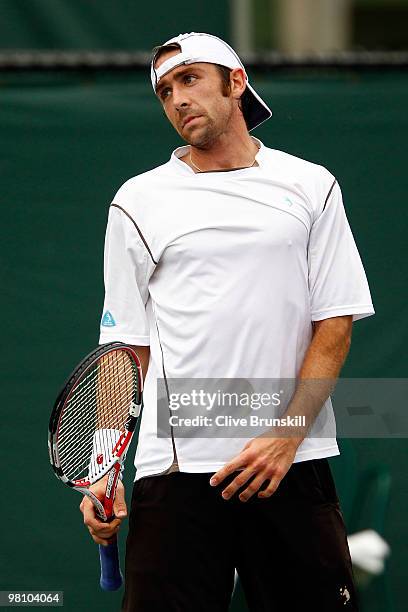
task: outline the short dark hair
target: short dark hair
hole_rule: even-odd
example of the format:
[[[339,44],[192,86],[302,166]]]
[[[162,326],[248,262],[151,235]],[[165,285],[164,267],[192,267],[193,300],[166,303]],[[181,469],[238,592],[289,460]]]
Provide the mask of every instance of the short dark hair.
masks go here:
[[[216,68],[217,68],[221,78],[222,86],[222,93],[225,97],[229,94],[231,89],[230,80],[231,69],[222,65],[216,64]]]
[[[180,44],[173,42],[175,43],[171,43],[154,47],[152,51],[152,58],[153,66],[157,60],[164,54],[169,51],[175,50],[179,50],[181,53],[181,48]]]

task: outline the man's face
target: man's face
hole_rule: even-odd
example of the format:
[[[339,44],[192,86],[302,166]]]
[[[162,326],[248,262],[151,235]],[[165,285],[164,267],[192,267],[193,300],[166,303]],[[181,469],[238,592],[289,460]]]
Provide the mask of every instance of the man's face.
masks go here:
[[[223,92],[223,85],[219,71],[214,64],[204,63],[177,66],[160,79],[156,92],[163,106],[166,116],[182,138],[190,144],[199,148],[208,149],[229,127],[234,108],[237,103],[232,96]],[[178,54],[179,50],[170,50],[158,58],[155,65],[156,69],[165,61],[171,57]]]

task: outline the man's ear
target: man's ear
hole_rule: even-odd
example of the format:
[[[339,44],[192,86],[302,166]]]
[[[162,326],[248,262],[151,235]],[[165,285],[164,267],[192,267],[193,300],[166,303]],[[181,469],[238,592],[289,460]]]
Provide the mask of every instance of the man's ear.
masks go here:
[[[241,68],[236,68],[231,70],[230,75],[230,81],[231,91],[232,97],[239,100],[245,90],[246,86],[246,78],[244,70]]]

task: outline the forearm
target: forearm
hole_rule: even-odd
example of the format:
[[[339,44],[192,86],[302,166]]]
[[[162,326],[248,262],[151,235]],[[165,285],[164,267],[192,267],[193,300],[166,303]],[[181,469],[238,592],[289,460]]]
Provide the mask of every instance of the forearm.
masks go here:
[[[333,390],[348,353],[351,342],[352,316],[344,316],[325,320],[315,323],[313,337],[305,356],[298,377],[295,392],[284,415],[292,417],[299,416],[304,418],[305,426],[300,428],[288,430],[283,434],[292,437],[294,445],[298,445],[303,441],[325,402]]]
[[[150,356],[150,346],[134,346],[132,347],[138,356],[141,364],[143,377],[143,380],[145,380],[147,374]]]
[[[322,379],[326,378],[337,379],[348,353],[351,342],[352,316],[336,317],[314,323],[314,330],[313,337],[305,356],[299,374],[299,379]]]

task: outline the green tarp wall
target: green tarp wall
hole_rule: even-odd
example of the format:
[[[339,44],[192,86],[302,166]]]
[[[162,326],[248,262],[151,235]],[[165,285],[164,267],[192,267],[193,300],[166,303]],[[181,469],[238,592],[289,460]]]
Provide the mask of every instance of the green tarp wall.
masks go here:
[[[75,50],[79,49],[100,50],[149,50],[154,46],[182,32],[197,31],[207,31],[222,37],[227,35],[228,0],[196,0],[187,4],[160,0],[153,0],[147,3],[136,0],[0,0],[0,49],[56,49]]]
[[[103,594],[99,591],[97,551],[81,523],[78,507],[81,498],[63,488],[51,474],[46,449],[46,435],[49,412],[59,386],[76,361],[96,344],[103,295],[102,256],[107,206],[122,181],[165,161],[180,140],[167,123],[148,83],[148,74],[63,75],[21,74],[0,74],[0,109],[2,240],[1,286],[2,292],[2,381],[3,521],[1,552],[0,589],[64,589],[66,611],[119,609],[120,594]],[[351,72],[339,74],[302,74],[256,75],[253,81],[274,110],[274,118],[255,132],[265,143],[327,166],[337,177],[343,189],[347,211],[367,271],[377,315],[355,324],[353,344],[343,375],[359,377],[405,377],[407,369],[406,287],[407,175],[404,143],[408,140],[408,81],[404,73],[360,74]],[[405,440],[358,440],[354,442],[361,467],[379,461],[389,466],[394,480],[385,536],[393,548],[389,567],[391,584],[402,611],[407,609],[406,584],[406,556],[408,491],[406,482],[407,444]],[[128,480],[133,471],[129,461]]]

